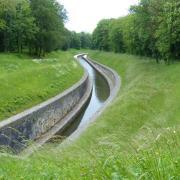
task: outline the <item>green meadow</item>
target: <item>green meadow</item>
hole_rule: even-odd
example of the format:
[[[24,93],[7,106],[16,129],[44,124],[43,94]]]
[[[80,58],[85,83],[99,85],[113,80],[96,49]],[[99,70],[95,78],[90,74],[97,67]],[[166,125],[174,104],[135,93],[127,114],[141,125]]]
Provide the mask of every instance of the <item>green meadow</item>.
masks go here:
[[[48,99],[60,93],[70,87],[75,83],[80,80],[83,74],[83,69],[74,61],[72,52],[52,52],[42,59],[33,58],[23,54],[1,53],[0,56],[0,120],[7,118],[22,111]]]
[[[96,121],[92,123],[89,127],[76,141],[69,144],[48,144],[28,158],[11,157],[6,154],[0,154],[0,179],[83,179],[160,179],[179,179],[180,165],[179,167],[180,154],[179,149],[180,135],[179,131],[180,105],[180,63],[176,62],[170,65],[162,63],[156,64],[154,60],[141,57],[123,54],[108,53],[97,51],[88,51],[91,58],[114,69],[121,77],[122,84],[118,95],[111,104]],[[34,62],[28,58],[15,56],[18,61],[14,60],[12,55],[0,55],[5,58],[8,57],[8,62],[14,62],[14,65],[2,71],[0,78],[6,81],[10,79],[12,83],[1,83],[0,88],[0,92],[5,93],[7,98],[6,102],[12,102],[10,112],[4,107],[5,110],[4,117],[19,111],[19,110],[43,100],[63,90],[71,85],[81,77],[83,73],[77,73],[81,68],[71,61],[74,50],[69,53],[53,53],[46,58],[60,58],[57,62],[54,60],[47,60],[40,63]],[[64,75],[56,78],[56,68],[59,68],[63,65],[68,68]],[[15,109],[13,105],[14,96],[17,97],[22,96],[25,100],[19,100]],[[5,90],[8,88],[12,92],[8,94]],[[6,61],[1,60],[1,64],[6,64]],[[68,62],[68,66],[65,66],[64,62]],[[9,68],[9,75],[6,74]],[[19,73],[17,69],[22,69]],[[4,85],[4,91],[1,90]],[[22,81],[26,82],[21,85]]]

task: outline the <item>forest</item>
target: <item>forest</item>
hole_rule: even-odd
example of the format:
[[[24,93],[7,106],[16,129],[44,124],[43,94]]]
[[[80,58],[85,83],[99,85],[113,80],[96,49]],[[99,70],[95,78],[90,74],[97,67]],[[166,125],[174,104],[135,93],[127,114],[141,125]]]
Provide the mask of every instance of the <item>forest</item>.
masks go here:
[[[131,7],[127,16],[116,19],[104,19],[100,21],[92,34],[83,32],[79,33],[69,31],[65,26],[65,24],[68,20],[67,13],[64,7],[55,0],[0,0],[0,52],[18,52],[27,51],[31,54],[39,56],[44,56],[45,53],[60,49],[65,50],[72,48],[80,49],[87,48],[96,49],[106,51],[113,51],[117,53],[126,53],[155,58],[157,62],[162,59],[168,63],[175,59],[180,59],[180,0],[141,0],[139,4]]]
[[[80,33],[72,32],[66,29],[64,24],[68,20],[67,13],[64,7],[55,0],[1,0],[0,3],[0,52],[19,52],[28,51],[31,55],[44,56],[46,52],[51,52],[51,51],[60,49],[65,50],[69,48],[89,48],[90,35],[87,33]]]
[[[93,48],[96,49],[108,51],[112,51],[120,53],[127,53],[155,58],[158,63],[160,59],[166,60],[164,61],[169,62],[175,59],[180,59],[180,0],[141,0],[139,4],[134,6],[131,6],[129,15],[115,19],[105,19],[100,21],[93,33]]]

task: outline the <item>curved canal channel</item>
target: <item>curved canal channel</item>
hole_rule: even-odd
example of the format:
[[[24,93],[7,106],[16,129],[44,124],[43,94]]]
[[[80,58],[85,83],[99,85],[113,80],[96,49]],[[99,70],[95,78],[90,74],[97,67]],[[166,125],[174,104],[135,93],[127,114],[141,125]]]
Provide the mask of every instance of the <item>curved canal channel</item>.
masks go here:
[[[35,141],[25,141],[25,136],[21,136],[21,132],[28,136],[32,135],[31,130],[33,132],[31,128],[35,127],[35,131],[37,127],[32,125],[31,119],[34,117],[37,118],[37,121],[39,123],[39,119],[45,118],[45,122],[47,126],[48,119],[45,116],[47,112],[42,109],[52,108],[50,110],[54,112],[53,106],[47,103],[53,99],[51,99],[43,104],[41,104],[33,109],[28,110],[16,116],[9,120],[11,124],[8,124],[7,128],[3,129],[4,126],[2,126],[1,138],[3,139],[2,144],[5,143],[14,153],[24,155],[29,155],[33,153],[37,149],[45,143],[48,142],[55,144],[56,140],[58,144],[63,140],[68,137],[74,137],[80,132],[86,129],[87,125],[90,123],[94,116],[98,114],[106,104],[107,100],[115,95],[115,91],[112,92],[113,83],[112,85],[102,70],[101,75],[101,68],[94,66],[94,64],[83,56],[78,56],[77,59],[89,75],[87,80],[88,80],[91,87],[87,90],[88,95],[85,100],[86,104],[82,104],[83,108],[77,111],[75,106],[75,110],[69,113],[80,112],[77,114],[70,114],[69,117],[65,118],[54,126],[48,131],[39,138],[35,139]],[[15,132],[13,128],[8,128],[10,126],[19,128],[20,131],[16,130]],[[25,125],[29,128],[27,132],[23,131],[23,127],[27,127]],[[54,98],[52,103],[57,103],[59,99],[54,102]],[[15,125],[20,122],[23,122],[21,127],[21,124]],[[37,115],[41,115],[38,120]],[[41,127],[41,123],[37,128]],[[4,133],[8,133],[6,137]],[[60,98],[65,97],[61,95]],[[115,88],[118,89],[119,85]],[[27,133],[31,133],[31,134],[27,135]],[[111,96],[109,95],[111,91]],[[112,78],[110,74],[110,78]],[[38,107],[41,106],[41,108]]]
[[[87,104],[75,120],[64,130],[57,135],[57,140],[60,137],[64,139],[72,134],[77,130],[81,129],[86,123],[87,125],[89,121],[92,117],[103,105],[108,98],[110,94],[110,89],[108,83],[104,77],[87,62],[83,57],[79,56],[78,59],[79,62],[89,74],[90,80],[92,82],[93,86],[92,94],[88,103]]]
[[[74,133],[82,132],[85,128],[90,122],[93,117],[102,107],[103,106],[110,95],[110,87],[108,82],[104,76],[97,70],[99,69],[94,68],[88,60],[82,56],[78,56],[77,60],[79,61],[79,62],[87,72],[89,75],[89,82],[92,86],[92,91],[88,101],[80,111],[69,124],[67,123],[63,128],[62,124],[57,124],[45,134],[36,141],[31,142],[26,144],[21,144],[19,149],[15,147],[12,152],[16,154],[24,155],[27,156],[31,154],[41,146],[44,144],[49,143],[56,145],[60,144],[64,139],[74,135]],[[62,128],[56,131],[56,129],[61,128],[58,126],[62,126]],[[55,135],[56,136],[53,136],[53,132]],[[90,89],[89,92],[90,94]]]

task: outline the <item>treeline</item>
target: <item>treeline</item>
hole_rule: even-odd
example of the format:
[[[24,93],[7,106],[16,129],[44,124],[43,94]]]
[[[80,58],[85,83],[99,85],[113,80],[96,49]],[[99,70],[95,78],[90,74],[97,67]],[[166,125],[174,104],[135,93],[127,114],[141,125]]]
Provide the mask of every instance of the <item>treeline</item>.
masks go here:
[[[0,0],[0,52],[21,52],[28,49],[30,54],[34,54],[38,56],[43,56],[47,52],[59,49],[78,48],[87,48],[91,47],[91,35],[84,33],[79,33],[71,32],[66,29],[64,25],[67,20],[67,15],[66,11],[63,6],[59,4],[56,0]]]
[[[73,31],[74,32],[70,32],[69,37],[69,48],[84,49],[91,49],[92,47],[92,35],[88,33],[83,32],[79,33],[77,33]]]
[[[93,33],[93,48],[101,50],[118,52],[123,53],[128,53],[156,58],[158,63],[160,59],[164,59],[166,62],[170,62],[173,59],[180,59],[180,0],[141,0],[139,4],[130,8],[130,13],[128,16],[117,19],[105,19],[100,21]]]

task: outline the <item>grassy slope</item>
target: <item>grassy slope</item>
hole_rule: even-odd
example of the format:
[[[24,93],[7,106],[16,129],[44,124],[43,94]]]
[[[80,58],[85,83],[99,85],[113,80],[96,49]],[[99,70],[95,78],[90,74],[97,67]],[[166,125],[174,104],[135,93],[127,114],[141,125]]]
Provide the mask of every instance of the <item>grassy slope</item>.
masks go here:
[[[0,54],[0,116],[0,120],[4,119],[23,110],[41,102],[63,91],[79,80],[82,76],[83,72],[81,67],[77,66],[77,65],[73,60],[73,54],[69,52],[56,52],[49,54],[43,61],[34,62],[33,59],[25,55],[13,54]],[[75,73],[78,71],[80,73]]]
[[[137,57],[126,55],[121,55],[110,53],[103,53],[91,51],[90,56],[115,69],[122,76],[122,85],[121,90],[114,102],[103,114],[77,141],[68,147],[62,148],[59,147],[55,148],[48,145],[40,152],[25,160],[19,160],[2,156],[0,162],[0,177],[5,178],[16,178],[35,179],[38,177],[41,179],[59,178],[64,179],[118,179],[124,178],[131,179],[178,179],[178,174],[180,170],[178,168],[179,154],[178,150],[179,144],[179,128],[178,121],[180,117],[180,80],[180,63],[169,66],[161,64],[157,65],[154,61],[141,59]]]

